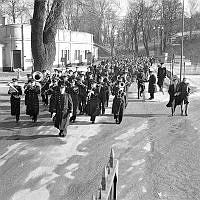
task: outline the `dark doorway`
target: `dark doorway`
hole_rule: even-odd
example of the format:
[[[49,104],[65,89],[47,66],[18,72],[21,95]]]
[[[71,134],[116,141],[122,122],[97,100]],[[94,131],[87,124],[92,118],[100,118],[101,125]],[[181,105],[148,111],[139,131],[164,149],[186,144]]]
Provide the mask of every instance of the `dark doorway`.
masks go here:
[[[15,69],[20,68],[21,70],[21,50],[13,50],[13,68]]]

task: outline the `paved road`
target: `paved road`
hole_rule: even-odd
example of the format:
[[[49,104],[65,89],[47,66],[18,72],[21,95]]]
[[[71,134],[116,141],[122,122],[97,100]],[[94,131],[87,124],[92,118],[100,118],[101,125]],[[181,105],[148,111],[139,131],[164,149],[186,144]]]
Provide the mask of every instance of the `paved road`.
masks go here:
[[[106,115],[98,117],[97,123],[92,125],[87,116],[78,117],[78,121],[69,127],[69,133],[66,138],[61,138],[57,137],[58,131],[53,127],[47,111],[42,111],[38,122],[35,126],[23,112],[20,124],[16,124],[11,116],[9,116],[9,106],[5,88],[0,90],[0,109],[1,113],[0,128],[0,200],[78,200],[76,199],[86,200],[91,199],[91,194],[96,191],[99,184],[104,164],[107,162],[111,147],[114,148],[116,157],[119,159],[119,174],[118,199],[123,200],[152,200],[156,199],[183,200],[190,200],[200,199],[200,140],[199,135],[200,121],[199,110],[200,112],[199,94],[192,95],[189,117],[182,117],[177,109],[177,116],[171,117],[170,112],[166,107],[166,101],[167,95],[157,94],[155,101],[145,102],[136,99],[135,86],[129,90],[129,104],[124,117],[122,125],[115,125],[110,108],[106,110]]]

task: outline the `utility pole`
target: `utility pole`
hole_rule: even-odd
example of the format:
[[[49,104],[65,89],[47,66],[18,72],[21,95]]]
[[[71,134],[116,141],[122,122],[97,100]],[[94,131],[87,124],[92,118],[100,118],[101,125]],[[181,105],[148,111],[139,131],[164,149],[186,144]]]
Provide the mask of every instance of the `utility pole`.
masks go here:
[[[182,74],[183,62],[184,64],[183,60],[183,56],[184,42],[184,0],[183,0],[182,11],[182,31],[181,46],[181,56],[180,71],[180,81],[182,81]]]

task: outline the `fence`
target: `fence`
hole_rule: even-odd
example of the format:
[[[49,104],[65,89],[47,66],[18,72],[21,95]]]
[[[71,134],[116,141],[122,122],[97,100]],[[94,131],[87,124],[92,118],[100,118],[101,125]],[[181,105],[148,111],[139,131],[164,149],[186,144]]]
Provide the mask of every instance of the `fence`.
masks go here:
[[[118,164],[119,166],[118,160],[114,158],[114,152],[112,148],[111,150],[110,157],[108,162],[106,166],[104,167],[103,171],[102,178],[97,194],[93,195],[95,194],[92,195],[92,200],[117,200],[117,192],[118,174]]]

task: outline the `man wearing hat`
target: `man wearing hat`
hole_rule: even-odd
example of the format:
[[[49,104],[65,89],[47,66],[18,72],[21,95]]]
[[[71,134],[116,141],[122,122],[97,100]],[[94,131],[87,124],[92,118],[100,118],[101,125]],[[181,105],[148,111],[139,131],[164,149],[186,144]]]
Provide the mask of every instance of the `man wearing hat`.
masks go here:
[[[157,83],[159,87],[161,92],[163,92],[163,86],[164,80],[166,77],[166,67],[163,66],[164,63],[160,63],[159,68],[158,66],[158,71],[157,76],[158,80]]]
[[[70,113],[73,112],[73,102],[70,94],[69,94],[64,81],[60,81],[58,85],[59,87],[59,91],[55,94],[54,101],[52,105],[52,110],[53,112],[52,117],[54,120],[54,126],[60,131],[59,134],[60,137],[65,137],[65,136],[67,133],[67,126],[69,125],[69,121]]]
[[[154,75],[152,70],[150,70],[149,84],[148,89],[149,94],[150,92],[150,96],[149,100],[155,99],[154,98],[154,94],[156,91],[156,76]]]
[[[20,117],[20,95],[22,95],[22,90],[21,86],[18,85],[18,80],[17,78],[13,78],[12,81],[13,82],[9,84],[10,88],[9,86],[8,94],[12,95],[11,96],[10,98],[11,108],[11,114],[12,116],[16,116],[16,122],[18,122]]]

